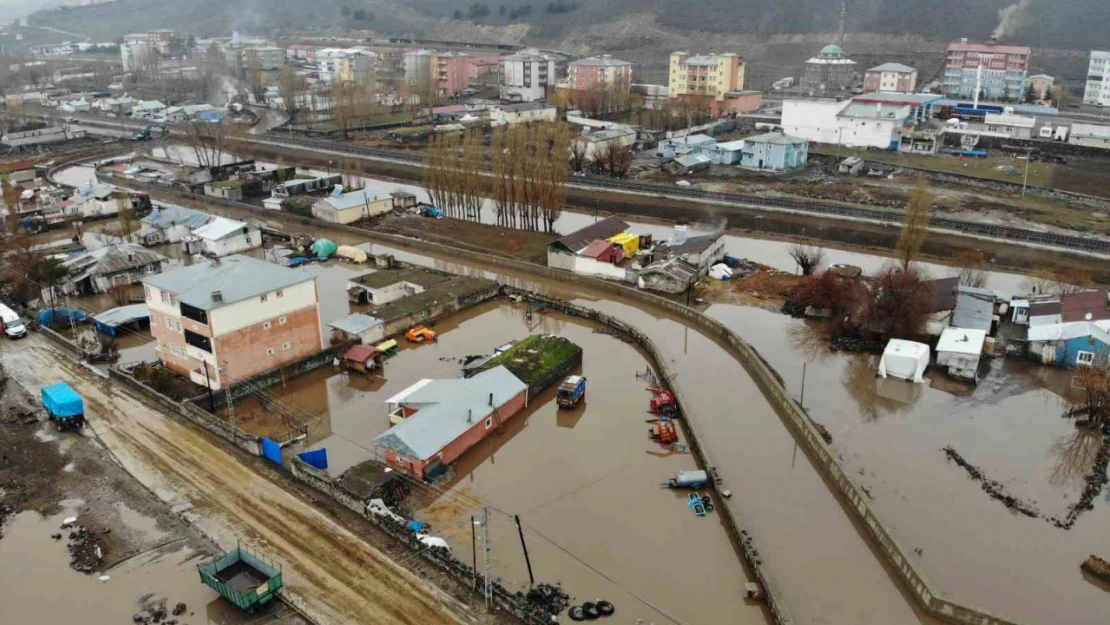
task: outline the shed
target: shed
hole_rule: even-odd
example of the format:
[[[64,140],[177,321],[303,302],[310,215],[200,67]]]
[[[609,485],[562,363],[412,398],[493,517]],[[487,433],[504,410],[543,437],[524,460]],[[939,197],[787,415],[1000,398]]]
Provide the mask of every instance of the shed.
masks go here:
[[[1022,325],[1024,326],[1029,324],[1029,316],[1031,304],[1029,300],[1025,299],[1015,299],[1010,302],[1011,314],[1011,322],[1016,325]]]
[[[602,240],[598,240],[591,243],[580,255],[603,262],[618,264],[624,260],[625,255],[623,246],[618,245],[610,241]]]
[[[343,354],[342,359],[345,366],[349,369],[361,372],[366,372],[375,370],[383,366],[384,362],[384,352],[380,349],[371,345],[360,344],[352,347]]]
[[[918,383],[923,382],[923,375],[930,362],[930,353],[929,346],[921,343],[898,339],[890,339],[879,362],[878,373],[880,378],[894,377]]]
[[[384,335],[384,323],[381,319],[362,313],[355,313],[328,324],[335,331],[341,333],[340,338],[344,340],[349,339],[359,339],[366,345],[382,339]]]
[[[690,172],[701,171],[709,168],[712,163],[712,159],[708,155],[697,153],[699,154],[690,154],[679,156],[674,159],[674,164],[673,169],[677,169],[681,172]]]
[[[852,156],[841,161],[838,167],[839,173],[845,174],[858,175],[862,170],[865,164],[864,160],[859,157]]]
[[[115,337],[121,327],[136,326],[149,326],[150,320],[150,313],[146,304],[134,304],[119,307],[97,314],[93,317],[95,326],[98,331]]]
[[[707,150],[709,156],[714,164],[735,164],[740,163],[742,156],[742,151],[745,145],[745,140],[736,140],[728,142],[716,144]]]
[[[555,241],[549,245],[547,254],[549,267],[574,271],[576,256],[590,245],[594,241],[600,239],[608,239],[613,236],[628,230],[629,226],[626,222],[615,217],[609,217],[573,232]]]
[[[989,333],[992,329],[994,318],[994,303],[978,295],[961,291],[958,294],[951,325],[958,328],[983,330]]]
[[[971,381],[977,382],[979,365],[987,335],[986,330],[955,327],[949,327],[942,333],[937,345],[937,365],[945,367],[950,376]]]

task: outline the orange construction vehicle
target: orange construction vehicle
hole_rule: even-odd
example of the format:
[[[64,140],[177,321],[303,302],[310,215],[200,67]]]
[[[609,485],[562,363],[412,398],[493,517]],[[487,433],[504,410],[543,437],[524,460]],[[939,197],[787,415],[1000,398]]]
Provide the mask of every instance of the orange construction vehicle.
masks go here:
[[[649,435],[652,440],[664,444],[670,444],[678,441],[678,432],[674,421],[668,418],[664,417],[654,424],[649,431]]]
[[[413,327],[405,333],[406,339],[412,342],[423,342],[427,340],[434,340],[437,334],[432,330],[422,325],[418,325]]]

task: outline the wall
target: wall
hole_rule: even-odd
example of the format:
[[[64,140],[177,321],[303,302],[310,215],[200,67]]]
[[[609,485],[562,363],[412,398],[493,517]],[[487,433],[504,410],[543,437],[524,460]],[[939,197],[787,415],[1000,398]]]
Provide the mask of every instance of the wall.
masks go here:
[[[264,322],[245,327],[229,333],[222,334],[215,338],[213,355],[226,365],[225,374],[221,379],[221,385],[240,380],[319,352],[322,348],[317,306],[311,306],[270,319],[268,328]]]
[[[784,100],[782,114],[782,127],[784,133],[801,138],[822,143],[836,144],[840,137],[839,125],[836,114],[848,104],[848,101],[822,100]]]
[[[206,250],[215,255],[221,257],[261,247],[262,243],[260,229],[256,226],[247,226],[247,233],[243,232],[217,240],[203,240],[203,244]]]
[[[314,278],[309,274],[296,270],[305,275],[306,281],[280,289],[282,294],[279,298],[276,290],[219,307],[209,311],[209,326],[213,336],[226,334],[236,330],[303,309],[317,305],[317,295]],[[261,299],[263,294],[266,298],[265,303]]]
[[[628,280],[627,273],[625,269],[607,262],[603,262],[592,258],[581,256],[576,256],[574,262],[574,272],[581,275],[589,275],[619,280],[623,281]]]

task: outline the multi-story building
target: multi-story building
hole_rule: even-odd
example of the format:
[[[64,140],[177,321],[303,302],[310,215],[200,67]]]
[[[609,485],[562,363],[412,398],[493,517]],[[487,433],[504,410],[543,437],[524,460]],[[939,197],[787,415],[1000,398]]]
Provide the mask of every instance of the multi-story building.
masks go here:
[[[532,102],[546,97],[548,87],[556,84],[556,63],[554,57],[534,49],[529,49],[502,58],[499,63],[500,79],[500,99],[521,102]]]
[[[471,82],[477,75],[477,59],[465,53],[453,52],[437,53],[435,59],[436,75],[440,92],[448,96],[456,96],[464,92],[469,86]]]
[[[1027,94],[1032,96],[1032,100],[1037,101],[1042,101],[1052,99],[1052,89],[1054,85],[1054,77],[1046,74],[1038,74],[1030,76],[1026,79],[1026,84]]]
[[[328,81],[332,81],[336,79],[340,73],[341,64],[345,62],[349,52],[345,49],[333,48],[324,48],[317,51],[315,57],[317,64],[317,72],[321,80]]]
[[[621,84],[627,88],[631,85],[632,71],[632,64],[621,60],[615,59],[608,55],[603,55],[599,57],[591,57],[575,61],[569,64],[568,71],[568,86],[573,89],[580,90],[588,89],[599,83],[612,85]]]
[[[363,85],[374,85],[376,81],[376,53],[364,48],[355,48],[348,50],[348,54],[338,62],[338,77],[341,81]]]
[[[675,52],[670,55],[669,76],[669,93],[671,97],[692,96],[711,96],[715,99],[723,99],[727,93],[743,90],[745,85],[746,65],[739,56],[733,53],[701,55],[692,55],[688,52]]]
[[[122,66],[124,72],[130,72],[148,69],[152,69],[157,59],[161,57],[156,45],[150,42],[144,41],[124,41],[120,46]]]
[[[1110,52],[1104,51],[1091,51],[1083,102],[1087,104],[1099,106],[1110,106]]]
[[[404,70],[406,81],[410,86],[426,88],[431,86],[434,82],[438,81],[438,75],[435,52],[421,49],[404,53]]]
[[[188,376],[195,383],[217,389],[321,351],[322,345],[315,277],[305,272],[241,255],[200,263],[143,279],[145,300],[150,312],[152,334],[157,341],[156,353],[165,366]]]
[[[242,61],[244,69],[248,70],[255,65],[262,71],[275,71],[280,69],[284,65],[285,57],[285,51],[278,47],[266,46],[253,46],[242,49]]]
[[[980,99],[1021,101],[1025,94],[1025,84],[1031,51],[1031,47],[1001,45],[994,39],[985,44],[973,44],[964,39],[948,46],[946,60],[943,88],[945,95],[952,97],[975,98],[977,88]]]
[[[914,93],[917,81],[918,73],[915,68],[897,63],[886,63],[866,70],[863,88],[865,92]]]
[[[808,59],[805,63],[802,79],[800,85],[803,90],[815,95],[840,92],[850,89],[856,79],[856,62],[849,58],[841,46],[833,42],[821,49],[817,56]]]

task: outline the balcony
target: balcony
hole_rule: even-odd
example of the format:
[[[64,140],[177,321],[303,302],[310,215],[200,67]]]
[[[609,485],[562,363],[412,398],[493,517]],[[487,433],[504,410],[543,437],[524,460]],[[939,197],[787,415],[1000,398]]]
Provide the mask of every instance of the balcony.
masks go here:
[[[209,387],[214,391],[221,388],[218,378],[215,375],[215,373],[210,367],[207,378],[206,376],[203,367],[190,371],[190,380],[197,385],[208,388]]]

